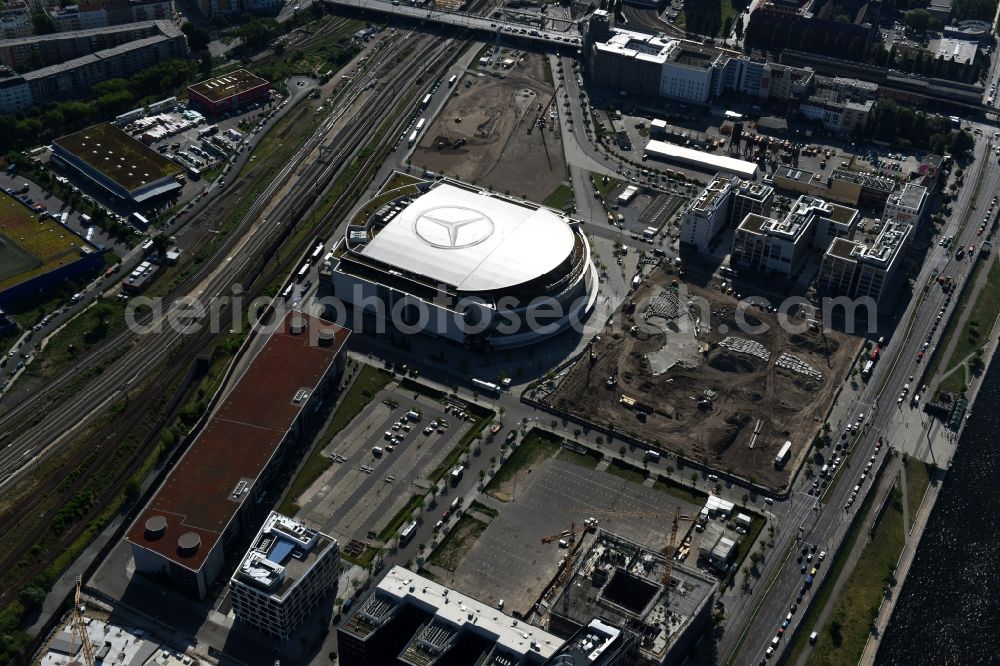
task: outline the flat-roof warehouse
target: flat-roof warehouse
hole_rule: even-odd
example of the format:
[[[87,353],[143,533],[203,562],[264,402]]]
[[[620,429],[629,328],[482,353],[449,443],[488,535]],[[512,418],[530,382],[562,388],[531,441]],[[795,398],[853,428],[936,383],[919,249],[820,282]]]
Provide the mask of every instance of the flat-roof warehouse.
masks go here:
[[[755,163],[721,155],[716,155],[657,140],[650,140],[647,144],[644,151],[649,157],[675,163],[708,172],[723,172],[733,174],[750,180],[755,179],[758,167]]]
[[[181,188],[175,177],[182,172],[181,167],[146,146],[111,123],[102,123],[54,140],[52,144],[57,163],[61,162],[72,168],[118,197],[138,203]]]
[[[323,320],[293,311],[283,319],[154,496],[127,532],[137,571],[166,578],[171,585],[202,598],[221,571],[233,541],[245,525],[252,522],[251,512],[263,490],[287,451],[323,419],[316,409],[335,385],[345,363],[341,351],[350,331]]]
[[[191,103],[210,115],[216,115],[266,98],[270,88],[268,81],[259,77],[244,69],[240,69],[188,86],[188,93]]]

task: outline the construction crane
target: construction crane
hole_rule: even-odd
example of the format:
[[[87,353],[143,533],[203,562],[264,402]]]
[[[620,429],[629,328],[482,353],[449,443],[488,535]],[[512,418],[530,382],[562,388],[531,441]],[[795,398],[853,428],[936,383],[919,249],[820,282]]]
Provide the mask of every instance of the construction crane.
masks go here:
[[[78,575],[76,579],[76,584],[73,609],[72,614],[72,624],[73,628],[80,640],[85,661],[86,666],[95,666],[95,660],[92,646],[83,621],[81,598],[81,579]]]
[[[575,522],[571,523],[571,527],[567,530],[565,530],[558,534],[546,536],[541,539],[541,543],[549,543],[558,539],[568,539],[571,544],[577,535],[593,530],[597,526],[598,520],[591,518],[587,518],[584,522],[582,527],[578,527]]]
[[[676,550],[676,541],[678,530],[678,523],[680,507],[677,507],[673,515],[669,541],[664,551],[666,557],[666,561],[661,583],[665,588],[669,586],[670,582],[673,557]]]

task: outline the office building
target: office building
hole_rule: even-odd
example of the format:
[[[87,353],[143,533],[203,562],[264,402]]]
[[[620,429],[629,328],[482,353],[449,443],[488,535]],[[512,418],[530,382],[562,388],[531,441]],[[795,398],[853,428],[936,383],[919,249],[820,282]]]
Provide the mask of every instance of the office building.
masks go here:
[[[730,211],[732,206],[733,194],[739,182],[736,176],[725,177],[717,175],[687,207],[681,217],[680,243],[697,249],[704,252],[708,250],[711,243],[716,237],[731,221]]]
[[[30,107],[32,103],[31,91],[25,79],[6,66],[0,66],[0,113],[13,114],[22,109]]]
[[[287,640],[294,631],[306,621],[318,602],[336,587],[341,570],[338,544],[333,538],[292,519],[272,511],[255,537],[246,555],[231,577],[230,586],[233,610],[238,620],[245,622],[278,640]]]
[[[126,533],[136,571],[197,598],[204,598],[229,559],[236,555],[238,538],[246,529],[258,529],[257,507],[286,458],[298,446],[309,442],[325,420],[324,406],[329,408],[345,364],[342,349],[351,331],[315,317],[292,311],[275,326],[241,375]]]
[[[539,666],[547,662],[563,644],[562,640],[544,630],[506,615],[500,610],[399,566],[393,566],[364,600],[360,602],[338,628],[339,658],[342,666],[433,666],[440,665]]]
[[[900,191],[889,194],[884,209],[883,216],[885,220],[919,226],[924,221],[930,197],[926,187],[912,183],[906,183]]]

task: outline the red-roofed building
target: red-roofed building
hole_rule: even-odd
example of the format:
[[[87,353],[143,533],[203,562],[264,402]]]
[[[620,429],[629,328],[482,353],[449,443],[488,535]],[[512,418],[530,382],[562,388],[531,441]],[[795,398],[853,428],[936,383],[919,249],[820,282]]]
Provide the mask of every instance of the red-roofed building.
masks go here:
[[[340,353],[351,331],[321,319],[291,311],[265,343],[127,533],[137,571],[167,579],[172,586],[201,599],[222,570],[227,556],[240,554],[233,542],[246,527],[256,531],[254,509],[287,451],[316,430],[325,418],[318,408],[329,401],[343,371],[345,354]]]

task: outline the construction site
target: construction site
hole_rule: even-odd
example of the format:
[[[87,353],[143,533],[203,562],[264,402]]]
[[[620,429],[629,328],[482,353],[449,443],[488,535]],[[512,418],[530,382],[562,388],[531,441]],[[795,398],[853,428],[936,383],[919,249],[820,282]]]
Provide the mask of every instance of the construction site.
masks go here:
[[[525,54],[509,49],[496,47],[484,52],[477,69],[471,69],[460,79],[447,103],[424,134],[411,159],[415,165],[533,201],[542,201],[565,180],[565,163],[558,124],[559,118],[554,90],[546,75],[546,62],[540,54]]]
[[[710,618],[716,586],[714,579],[694,569],[674,563],[672,559],[612,532],[602,529],[580,549],[575,569],[548,607],[548,631],[560,637],[568,637],[595,618],[633,634],[638,646],[639,663],[658,664],[679,663],[681,657],[700,635]]]
[[[542,403],[583,422],[629,435],[659,450],[672,452],[699,464],[731,473],[776,490],[784,487],[823,423],[823,418],[863,342],[858,338],[825,329],[798,310],[781,316],[771,306],[742,304],[725,282],[701,286],[680,283],[662,267],[657,267],[639,286],[587,352],[555,380],[528,394]],[[792,442],[790,463],[775,467],[775,455],[787,440]]]

